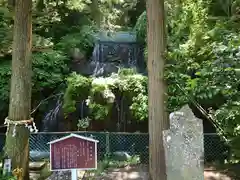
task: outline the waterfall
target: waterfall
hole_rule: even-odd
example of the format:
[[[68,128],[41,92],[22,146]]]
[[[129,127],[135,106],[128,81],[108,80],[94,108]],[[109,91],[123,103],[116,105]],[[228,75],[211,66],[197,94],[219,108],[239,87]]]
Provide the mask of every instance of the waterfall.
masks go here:
[[[136,41],[135,36],[128,32],[119,32],[110,37],[104,35],[105,33],[99,36],[98,40],[96,43],[93,51],[91,60],[88,61],[86,65],[84,65],[81,70],[77,71],[78,73],[89,76],[96,77],[105,77],[118,72],[119,68],[136,68],[140,73],[142,69],[141,65],[143,61],[143,53],[139,45]],[[62,112],[62,106],[63,102],[61,96],[56,102],[54,107],[49,110],[43,118],[42,123],[41,131],[47,132],[52,131],[62,131],[59,127],[60,121],[64,118]],[[122,100],[119,104],[119,108],[120,110],[118,120],[118,129],[126,128],[126,121],[124,113],[124,101]],[[80,111],[77,118],[82,119],[87,116],[87,107],[84,101],[77,105],[77,111]]]
[[[58,98],[58,99],[54,107],[48,112],[47,113],[43,119],[42,124],[42,131],[45,132],[53,131],[58,129],[58,125],[59,119],[58,121],[60,111],[62,106],[62,102],[61,98]]]
[[[114,72],[118,72],[119,68],[135,68],[140,72],[146,71],[145,70],[144,66],[143,68],[142,66],[144,59],[142,48],[136,41],[135,37],[130,33],[126,32],[117,32],[119,33],[115,33],[111,36],[107,36],[106,34],[108,33],[102,33],[99,39],[101,39],[96,42],[92,56],[92,59],[90,63],[93,69],[92,74],[93,77],[104,76],[108,76],[112,73]]]
[[[79,108],[80,107],[79,119],[84,119],[86,116],[86,108],[87,108],[85,100],[83,100],[80,104]]]

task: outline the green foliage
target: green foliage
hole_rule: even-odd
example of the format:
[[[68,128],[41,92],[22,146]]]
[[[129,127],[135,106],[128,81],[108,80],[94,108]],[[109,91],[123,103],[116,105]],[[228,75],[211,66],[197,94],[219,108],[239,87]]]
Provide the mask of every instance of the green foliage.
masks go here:
[[[55,88],[57,84],[58,85],[63,82],[69,70],[67,64],[68,60],[66,56],[64,56],[62,52],[58,51],[52,51],[51,49],[51,51],[33,54],[33,82],[34,86],[33,87],[33,91],[37,91],[42,90],[45,88]]]
[[[2,62],[1,66],[0,67],[0,102],[1,106],[0,107],[0,111],[2,111],[7,108],[8,104],[7,104],[9,97],[9,90],[10,92],[9,85],[10,87],[9,81],[11,76],[10,67],[10,63],[9,61],[5,61],[1,60]]]
[[[90,53],[94,45],[94,35],[99,29],[92,25],[96,19],[95,17],[103,16],[101,25],[111,26],[124,16],[124,20],[127,13],[119,10],[128,10],[132,8],[136,5],[137,1],[124,1],[108,0],[99,2],[93,7],[94,1],[61,0],[57,1],[52,0],[46,1],[40,0],[38,1],[33,1],[33,74],[33,86],[34,100],[41,98],[41,93],[47,96],[45,92],[51,93],[60,83],[65,81],[65,78],[68,72],[68,61],[69,57],[67,57],[73,48],[78,48],[82,54],[86,54]],[[0,1],[0,52],[0,75],[0,104],[1,102],[0,111],[8,106],[9,86],[9,82],[11,74],[11,60],[13,33],[13,10],[8,6],[8,2],[4,0],[5,1]],[[125,23],[119,21],[119,23]]]
[[[5,61],[5,62],[1,64],[0,71],[0,77],[1,81],[0,86],[0,99],[3,100],[7,100],[8,98],[9,89],[8,87],[9,83],[9,79],[11,75],[10,69],[10,65],[9,61]]]
[[[91,117],[95,120],[106,120],[106,119],[110,112],[111,108],[112,107],[108,105],[104,105],[97,103],[92,102],[92,103],[89,104],[90,112],[90,117]]]
[[[132,72],[131,71],[128,75],[122,76],[120,76],[120,81],[118,81],[117,85],[119,89],[123,94],[123,96],[131,100],[130,110],[131,110],[134,117],[138,120],[146,120],[148,117],[148,107],[147,84],[147,77],[140,74],[132,74]],[[120,74],[121,75],[121,71]]]
[[[64,109],[66,114],[73,112],[75,109],[76,101],[80,101],[86,100],[88,106],[90,110],[90,119],[97,120],[105,120],[111,111],[114,103],[117,100],[115,99],[120,93],[130,105],[129,106],[132,114],[135,119],[140,120],[145,120],[147,117],[147,110],[148,112],[147,103],[147,79],[144,75],[137,74],[134,70],[124,69],[120,70],[118,74],[113,74],[109,77],[103,78],[87,78],[80,75],[74,74],[67,79],[68,85],[64,98]]]
[[[192,100],[188,97],[193,97],[207,112],[211,113],[216,124],[220,127],[218,130],[220,134],[229,140],[229,144],[233,147],[235,156],[240,157],[239,129],[240,125],[240,111],[238,107],[239,103],[239,93],[240,81],[236,69],[239,69],[239,59],[240,55],[239,44],[240,46],[239,26],[236,22],[236,14],[232,12],[226,13],[225,9],[221,15],[223,19],[212,17],[220,12],[216,7],[226,8],[218,1],[211,1],[213,2],[198,0],[185,0],[180,5],[169,0],[166,5],[168,9],[168,20],[167,24],[169,33],[168,40],[168,51],[166,71],[165,75],[168,83],[168,108],[170,112],[180,108],[183,104],[192,104]],[[146,40],[146,15],[144,12],[139,18],[135,28],[141,40]],[[237,1],[232,1],[231,6],[235,6]]]
[[[62,37],[60,41],[56,46],[56,48],[64,52],[69,53],[70,53],[72,49],[76,48],[80,49],[80,52],[84,54],[85,54],[94,47],[95,38],[94,37],[97,31],[97,29],[93,26],[83,26],[80,31],[76,33],[72,33]]]
[[[77,101],[81,102],[86,96],[90,90],[92,80],[86,77],[79,75],[74,72],[67,78],[67,87],[66,91],[64,95],[64,104],[63,108],[65,112],[70,113],[75,111],[76,109],[76,103]]]
[[[147,15],[145,10],[139,17],[135,26],[134,28],[135,32],[136,30],[137,36],[138,41],[143,42],[147,41],[146,40],[147,31],[146,27],[147,29],[146,23],[147,25]]]
[[[0,175],[0,180],[16,180],[16,178],[14,177],[4,176]]]
[[[83,9],[77,9],[73,7],[74,5],[71,0],[68,1],[67,5],[61,4],[63,3],[52,1],[48,1],[48,4],[43,4],[46,2],[39,0],[41,1],[33,2],[33,78],[33,101],[37,101],[43,97],[41,96],[48,96],[52,94],[60,84],[64,85],[65,79],[69,72],[69,57],[67,57],[69,50],[73,47],[77,47],[84,53],[90,50],[93,46],[94,39],[93,35],[96,30],[93,26],[87,26],[91,22],[86,20],[88,15],[81,12]],[[5,113],[8,107],[9,91],[9,85],[11,74],[12,33],[13,25],[13,20],[12,16],[13,14],[9,9],[6,3],[1,1],[0,14],[0,39],[1,43],[0,48],[0,101],[1,105],[0,108],[1,114]]]
[[[235,139],[240,136],[239,135],[236,130],[240,122],[239,115],[240,111],[236,109],[236,104],[238,104],[239,90],[240,82],[235,70],[239,65],[239,36],[235,29],[229,30],[228,23],[219,21],[214,24],[207,22],[207,9],[198,11],[198,18],[194,19],[190,24],[186,23],[189,27],[188,39],[184,41],[182,39],[176,40],[176,38],[182,37],[177,34],[175,34],[172,41],[169,42],[173,44],[170,50],[168,58],[174,62],[174,64],[170,65],[167,71],[167,79],[170,80],[169,85],[169,101],[170,109],[176,109],[177,106],[187,103],[191,103],[191,100],[187,99],[184,93],[179,88],[176,83],[183,89],[183,91],[192,97],[208,111],[211,107],[215,123],[220,127],[218,130],[220,134],[229,140],[231,140],[229,144],[236,150],[239,145]],[[188,7],[189,11],[191,9],[199,8],[199,6]],[[177,49],[174,42],[181,42]],[[240,153],[234,152],[235,156],[240,157]],[[201,7],[204,9],[204,3]],[[200,26],[197,24],[203,24]]]
[[[34,53],[32,57],[33,57],[33,78],[32,76],[33,87],[32,91],[34,100],[39,98],[37,97],[47,89],[55,89],[62,83],[63,83],[65,78],[68,73],[68,68],[67,64],[68,60],[61,52],[50,50],[51,51]],[[0,60],[1,65],[0,68],[0,101],[1,105],[0,107],[0,111],[4,111],[8,108],[8,104],[10,88],[11,68],[11,60],[7,59],[5,60]]]
[[[12,31],[10,22],[11,18],[11,15],[7,8],[1,7],[0,8],[0,43],[1,41],[0,48],[0,56],[7,53],[10,50],[11,46],[12,36]]]
[[[81,128],[85,129],[89,127],[91,119],[87,117],[86,118],[80,119],[78,121],[78,125],[77,123],[78,130],[83,129]]]
[[[223,130],[222,135],[226,136],[235,150],[240,149],[239,136],[240,126],[239,107],[239,59],[240,55],[239,16],[238,10],[240,5],[238,0],[227,0],[223,1],[213,0],[184,0],[182,1],[166,1],[168,37],[168,50],[166,71],[165,75],[168,83],[168,111],[174,111],[184,104],[192,102],[186,95],[194,98],[207,110],[211,107],[215,121]],[[76,110],[76,103],[86,100],[90,110],[89,119],[96,120],[104,120],[109,116],[117,97],[122,96],[125,102],[129,106],[131,114],[137,120],[147,120],[148,109],[147,86],[147,78],[138,74],[133,70],[125,69],[107,78],[89,78],[73,73],[68,78],[68,54],[75,48],[79,49],[81,53],[88,54],[94,46],[94,35],[99,29],[92,25],[100,23],[100,27],[108,29],[116,29],[118,25],[126,25],[129,19],[128,12],[136,6],[137,1],[104,0],[96,4],[97,1],[55,0],[44,1],[40,0],[33,3],[33,48],[40,49],[48,47],[47,51],[33,52],[33,99],[38,98],[43,91],[54,90],[60,83],[67,81],[67,87],[64,97],[64,110],[66,116]],[[7,108],[9,96],[9,82],[11,74],[11,58],[12,30],[13,24],[12,13],[7,7],[5,1],[0,1],[0,73],[0,111]],[[139,41],[146,43],[147,25],[146,12],[143,12],[138,19],[135,28]],[[236,155],[240,157],[239,151]]]

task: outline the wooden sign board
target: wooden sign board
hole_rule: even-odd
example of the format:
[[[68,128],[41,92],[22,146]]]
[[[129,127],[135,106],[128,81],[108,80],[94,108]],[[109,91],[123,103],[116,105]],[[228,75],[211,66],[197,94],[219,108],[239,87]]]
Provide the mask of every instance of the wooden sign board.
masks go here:
[[[60,171],[77,169],[86,170],[92,170],[97,169],[97,145],[98,141],[91,138],[86,137],[74,134],[70,134],[70,135],[53,141],[49,142],[50,146],[50,170],[53,171]]]

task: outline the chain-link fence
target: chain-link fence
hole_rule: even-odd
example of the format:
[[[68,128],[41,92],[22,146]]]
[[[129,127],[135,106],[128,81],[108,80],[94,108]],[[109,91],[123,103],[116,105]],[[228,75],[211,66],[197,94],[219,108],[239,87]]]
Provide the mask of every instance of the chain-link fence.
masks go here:
[[[100,132],[60,132],[54,133],[50,132],[42,133],[31,134],[30,139],[30,159],[33,161],[43,157],[47,159],[49,158],[49,146],[48,142],[68,135],[71,133],[73,133],[87,137],[91,137],[99,141],[98,146],[98,158],[101,159],[106,155],[109,155],[117,151],[122,151],[127,152],[131,155],[138,155],[142,163],[148,163],[148,146],[149,142],[147,133],[136,133]],[[223,160],[227,158],[228,154],[228,148],[224,144],[220,137],[216,134],[204,134],[204,143],[205,157],[205,161],[211,160],[212,161],[219,160]],[[0,147],[3,147],[5,140],[5,135],[0,135]]]
[[[144,133],[119,133],[99,132],[74,132],[76,134],[81,135],[87,137],[91,137],[99,141],[98,146],[98,158],[100,159],[104,158],[105,155],[111,155],[113,152],[120,151],[128,152],[131,155],[139,155],[141,160],[141,161],[146,162],[148,161],[148,134]],[[43,156],[49,152],[49,144],[46,144],[51,141],[62,137],[68,135],[73,132],[67,133],[63,132],[65,133],[41,133],[31,134],[30,141],[30,156],[31,160],[38,159],[38,152],[42,154]]]
[[[214,133],[207,133],[205,134],[204,135],[204,155],[205,161],[215,161],[224,162],[225,159],[229,159],[230,157],[230,147],[222,140],[220,136]]]

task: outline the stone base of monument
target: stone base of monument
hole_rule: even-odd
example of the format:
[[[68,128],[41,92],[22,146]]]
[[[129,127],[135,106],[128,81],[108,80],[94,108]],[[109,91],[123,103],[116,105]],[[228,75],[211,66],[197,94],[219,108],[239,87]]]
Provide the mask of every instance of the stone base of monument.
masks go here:
[[[31,162],[30,161],[29,166],[30,171],[39,171],[43,169],[45,166],[46,168],[47,163],[45,162]]]
[[[49,175],[50,177],[51,173],[49,169],[49,165],[48,163],[43,161],[44,162],[30,162],[29,165],[30,175],[30,179],[33,180],[46,179]]]

